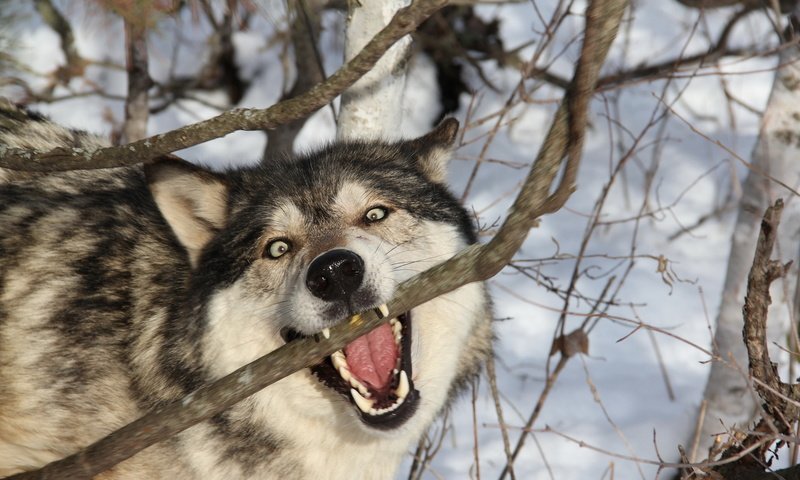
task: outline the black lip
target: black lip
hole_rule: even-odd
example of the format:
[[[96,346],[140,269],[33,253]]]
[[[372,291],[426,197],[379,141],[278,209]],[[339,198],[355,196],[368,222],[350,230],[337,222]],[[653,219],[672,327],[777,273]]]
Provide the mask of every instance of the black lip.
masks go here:
[[[412,321],[410,311],[397,317],[402,326],[402,336],[400,362],[400,370],[405,370],[409,383],[409,391],[403,403],[393,411],[378,415],[369,415],[357,407],[350,393],[351,385],[343,379],[333,365],[331,358],[327,357],[318,364],[310,367],[311,371],[322,384],[340,394],[350,402],[364,424],[380,430],[389,430],[399,427],[414,415],[419,404],[420,396],[419,391],[415,389],[412,378],[412,361],[411,357],[412,329]],[[398,377],[394,377],[389,395],[375,392],[377,404],[375,408],[382,408],[391,404],[395,398],[391,394],[397,386]],[[285,328],[280,331],[283,339],[287,342],[305,336],[289,328]]]

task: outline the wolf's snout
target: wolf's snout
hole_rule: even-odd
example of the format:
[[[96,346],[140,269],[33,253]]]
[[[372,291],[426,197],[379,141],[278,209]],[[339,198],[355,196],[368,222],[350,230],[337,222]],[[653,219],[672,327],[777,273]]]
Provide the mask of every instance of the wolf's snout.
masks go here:
[[[322,254],[313,261],[309,267],[306,282],[307,287],[314,296],[327,301],[349,299],[362,283],[364,272],[364,263],[361,257],[352,251],[343,249],[335,249]]]

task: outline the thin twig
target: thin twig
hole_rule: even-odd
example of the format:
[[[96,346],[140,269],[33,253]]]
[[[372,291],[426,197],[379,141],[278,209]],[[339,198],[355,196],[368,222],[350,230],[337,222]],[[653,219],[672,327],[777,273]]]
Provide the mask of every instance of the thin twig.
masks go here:
[[[515,473],[513,467],[513,458],[510,446],[510,442],[508,434],[508,429],[504,417],[501,401],[497,384],[497,380],[494,357],[490,357],[487,362],[486,366],[488,379],[493,400],[500,428],[507,464],[506,469],[511,479],[516,480]]]

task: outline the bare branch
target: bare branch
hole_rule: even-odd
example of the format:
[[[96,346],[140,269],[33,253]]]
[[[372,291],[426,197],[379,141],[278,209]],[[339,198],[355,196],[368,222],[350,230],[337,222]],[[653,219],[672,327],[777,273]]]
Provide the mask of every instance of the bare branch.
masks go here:
[[[784,265],[770,258],[777,236],[777,229],[783,208],[783,201],[779,199],[774,205],[769,207],[764,215],[752,267],[748,277],[747,293],[743,310],[744,318],[744,329],[743,334],[748,353],[750,374],[760,382],[756,384],[756,389],[761,397],[766,403],[767,412],[774,416],[784,415],[792,419],[796,418],[798,412],[776,393],[787,391],[777,374],[777,367],[770,359],[766,340],[767,312],[771,302],[769,288],[773,281],[785,275],[791,263]]]

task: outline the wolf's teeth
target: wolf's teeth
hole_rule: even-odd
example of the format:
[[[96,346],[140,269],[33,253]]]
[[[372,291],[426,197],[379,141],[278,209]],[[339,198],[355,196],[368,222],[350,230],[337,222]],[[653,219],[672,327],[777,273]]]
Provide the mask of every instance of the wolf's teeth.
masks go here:
[[[329,328],[326,328],[322,329],[322,335],[323,335],[325,339],[330,339],[330,330]]]
[[[405,399],[409,392],[409,383],[408,378],[406,373],[403,369],[400,373],[399,382],[398,386],[395,392],[399,399]]]
[[[387,304],[383,304],[374,309],[377,316],[382,319],[389,315],[389,310]]]
[[[365,398],[355,389],[351,389],[351,394],[355,402],[359,409],[366,413],[370,413],[370,410],[374,410],[373,408],[374,402],[373,400],[369,400]]]
[[[331,359],[334,366],[337,370],[343,367],[347,368],[346,358],[344,354],[340,349],[331,355]]]
[[[402,337],[402,324],[396,319],[391,319],[390,323],[396,343],[400,344]]]
[[[372,395],[366,387],[358,382],[356,382],[358,391],[366,398],[370,398]],[[352,381],[351,384],[352,386]]]
[[[398,409],[403,403],[405,399],[400,398],[395,403],[388,407],[380,409],[371,408],[367,413],[374,416],[381,415],[391,412]]]
[[[358,390],[364,397],[369,398],[372,396],[367,387],[359,382],[351,373],[346,365],[337,367],[342,378],[349,383],[351,387]]]
[[[370,398],[372,395],[367,387],[358,381],[351,373],[348,366],[345,354],[340,350],[339,350],[330,355],[333,365],[344,380],[349,383],[353,390],[357,390],[363,397]]]
[[[342,378],[356,388],[358,382],[353,378],[346,360],[344,353],[340,350],[335,352],[331,355],[331,359],[334,367]]]

